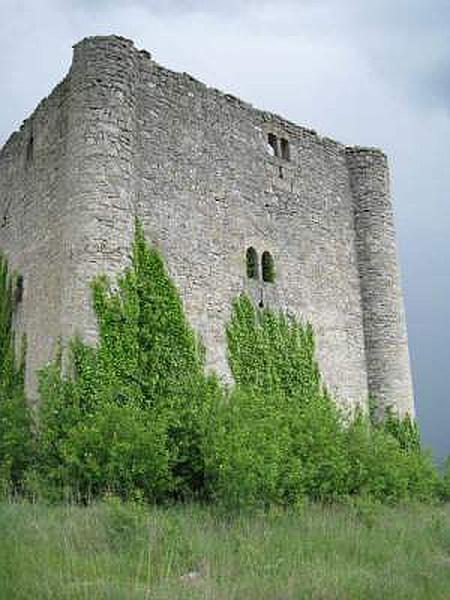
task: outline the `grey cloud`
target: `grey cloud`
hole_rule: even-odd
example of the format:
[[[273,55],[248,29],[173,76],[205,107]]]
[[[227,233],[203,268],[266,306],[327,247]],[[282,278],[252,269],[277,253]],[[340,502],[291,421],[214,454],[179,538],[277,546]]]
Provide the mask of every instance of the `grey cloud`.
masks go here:
[[[420,101],[450,107],[449,88],[441,83],[449,78],[450,52],[450,3],[446,0],[434,0],[430,2],[420,0],[388,2],[384,1],[374,4],[375,8],[366,12],[362,8],[358,12],[365,40],[361,40],[380,72],[389,78],[393,85],[404,86],[406,92],[412,94]]]
[[[431,102],[434,100],[436,105],[440,105],[442,101],[448,111],[450,112],[450,55],[438,61],[430,68],[430,72],[423,73],[422,81],[421,81],[423,88],[425,88],[427,97],[429,97]]]
[[[127,6],[139,6],[145,9],[152,14],[177,15],[189,13],[207,13],[218,14],[222,16],[230,16],[234,14],[244,12],[249,9],[257,8],[269,3],[272,0],[229,0],[225,1],[217,0],[131,0]],[[72,5],[82,7],[89,11],[123,6],[122,0],[73,0]],[[280,0],[280,4],[284,4],[286,0]]]

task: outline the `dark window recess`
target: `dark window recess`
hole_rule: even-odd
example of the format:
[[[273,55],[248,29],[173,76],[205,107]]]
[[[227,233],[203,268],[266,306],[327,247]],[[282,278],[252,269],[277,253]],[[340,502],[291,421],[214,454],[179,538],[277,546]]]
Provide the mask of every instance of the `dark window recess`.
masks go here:
[[[268,135],[268,143],[267,148],[269,153],[273,156],[279,156],[278,147],[278,140],[277,138],[274,134],[270,133]]]
[[[258,279],[259,277],[258,260],[258,256],[256,251],[253,247],[249,247],[246,252],[246,271],[248,279]]]
[[[290,146],[289,141],[285,138],[278,138],[274,133],[268,133],[267,144],[267,149],[270,155],[273,156],[278,157],[289,162],[291,158],[290,151]]]
[[[34,149],[34,138],[32,132],[29,137],[26,152],[26,162],[29,163],[33,161]]]
[[[274,261],[272,256],[269,251],[265,251],[262,255],[262,278],[264,282],[274,283],[275,279],[275,270]]]
[[[23,298],[24,284],[23,276],[19,275],[17,279],[15,293],[15,300],[16,304],[17,304],[21,303]]]
[[[284,178],[283,166],[279,166],[279,178],[282,179]]]
[[[281,158],[287,161],[290,161],[290,147],[289,142],[286,138],[281,138],[280,142],[281,154]]]

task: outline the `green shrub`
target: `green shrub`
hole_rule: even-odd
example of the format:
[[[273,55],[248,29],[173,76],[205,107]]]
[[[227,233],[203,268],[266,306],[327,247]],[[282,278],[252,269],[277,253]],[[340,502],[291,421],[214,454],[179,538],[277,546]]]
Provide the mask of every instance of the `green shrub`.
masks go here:
[[[446,502],[450,502],[450,455],[445,461],[442,467],[442,471],[441,478],[438,485],[438,491],[440,498]]]
[[[347,427],[348,450],[350,466],[349,477],[349,493],[370,496],[379,500],[397,501],[409,498],[424,500],[430,500],[436,495],[438,482],[437,472],[429,453],[422,450],[417,426],[407,415],[403,418],[397,417],[393,411],[387,411],[385,419],[373,420],[359,412]]]
[[[216,409],[215,422],[210,433],[210,438],[205,450],[209,458],[207,462],[210,475],[211,496],[229,506],[236,507],[255,505],[277,504],[283,502],[283,488],[286,484],[285,478],[290,466],[286,465],[288,445],[290,440],[287,421],[281,411],[276,410],[277,404],[273,396],[267,396],[256,390],[236,387],[225,402]],[[294,482],[289,482],[292,488]]]
[[[26,401],[24,387],[25,359],[25,340],[23,340],[21,358],[17,361],[16,354],[16,343],[13,328],[13,319],[15,307],[15,296],[14,292],[17,278],[9,273],[8,265],[6,260],[0,253],[0,494],[19,489],[25,472],[29,465],[32,451],[31,428],[31,416]]]
[[[40,454],[40,473],[48,484],[62,490],[68,488],[82,494],[101,495],[111,490],[125,498],[139,489],[147,499],[196,495],[203,491],[204,467],[202,447],[209,403],[219,390],[217,379],[205,375],[203,350],[186,319],[178,292],[168,276],[159,253],[145,242],[141,226],[137,223],[131,265],[113,288],[105,277],[101,277],[93,282],[94,305],[99,327],[99,341],[97,347],[89,347],[79,340],[72,342],[70,367],[65,375],[61,368],[61,358],[42,372],[40,378],[41,407],[39,440]]]
[[[385,419],[378,421],[358,410],[351,419],[346,419],[323,387],[315,357],[314,337],[311,327],[268,310],[259,311],[245,295],[234,302],[232,317],[227,331],[230,364],[236,383],[234,390],[225,404],[218,409],[208,448],[210,453],[208,463],[214,496],[226,503],[240,506],[297,503],[304,497],[314,500],[329,500],[357,495],[393,502],[409,498],[429,500],[435,496],[437,483],[436,471],[429,455],[422,451],[417,426],[407,417],[401,419],[388,410]]]
[[[230,365],[237,385],[226,404],[219,409],[209,447],[211,451],[209,465],[214,475],[210,479],[215,482],[214,494],[224,502],[245,505],[298,502],[305,496],[316,499],[332,498],[346,491],[346,464],[345,437],[339,411],[322,386],[318,367],[314,355],[314,339],[311,327],[268,310],[258,311],[247,296],[242,296],[235,301],[232,317],[227,331]]]
[[[66,472],[65,476],[76,494],[83,498],[102,496],[111,493],[123,498],[132,498],[142,496],[151,501],[163,499],[173,485],[170,469],[171,458],[167,440],[167,425],[163,416],[158,417],[132,405],[109,404],[104,406],[93,415],[81,421],[69,431],[63,447],[64,452],[63,456]]]

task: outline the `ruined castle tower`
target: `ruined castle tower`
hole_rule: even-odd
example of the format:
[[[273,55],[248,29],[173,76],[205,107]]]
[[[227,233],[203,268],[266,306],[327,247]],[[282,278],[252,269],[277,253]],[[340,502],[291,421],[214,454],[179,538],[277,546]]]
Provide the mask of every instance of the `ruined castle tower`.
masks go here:
[[[89,341],[96,341],[96,324],[91,305],[89,281],[98,273],[117,274],[128,263],[135,215],[142,220],[148,239],[160,248],[182,296],[188,316],[206,344],[208,365],[228,377],[224,331],[233,298],[244,290],[251,294],[257,304],[285,310],[311,322],[316,332],[318,359],[327,385],[341,403],[367,403],[368,394],[413,415],[413,396],[386,159],[381,150],[345,146],[205,85],[185,73],[175,73],[158,65],[146,51],[138,51],[131,41],[116,36],[87,38],[76,45],[69,74],[10,138],[0,152],[0,248],[7,256],[12,267],[23,276],[23,295],[16,312],[17,327],[27,335],[27,386],[31,397],[36,397],[35,371],[53,356],[59,339],[67,340],[77,332]]]

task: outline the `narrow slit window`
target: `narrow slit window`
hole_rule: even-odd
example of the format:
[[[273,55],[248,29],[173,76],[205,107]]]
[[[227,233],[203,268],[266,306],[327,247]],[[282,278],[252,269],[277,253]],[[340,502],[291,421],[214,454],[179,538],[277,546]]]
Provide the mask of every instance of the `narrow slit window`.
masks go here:
[[[34,138],[32,132],[28,140],[26,152],[26,162],[30,164],[33,160],[34,148]]]
[[[24,283],[23,276],[19,275],[17,278],[16,286],[15,291],[15,300],[16,304],[17,304],[21,303],[23,299]]]
[[[281,138],[280,142],[281,152],[281,158],[287,161],[290,161],[290,147],[289,142],[286,138]]]
[[[278,157],[279,154],[278,149],[278,140],[277,138],[274,134],[270,133],[268,135],[268,139],[267,148],[270,155]]]
[[[265,251],[262,255],[262,278],[264,282],[274,283],[275,279],[275,267],[273,258],[269,251]]]
[[[256,251],[253,247],[249,247],[246,252],[246,268],[247,278],[257,280],[259,277],[258,260],[258,256]]]

